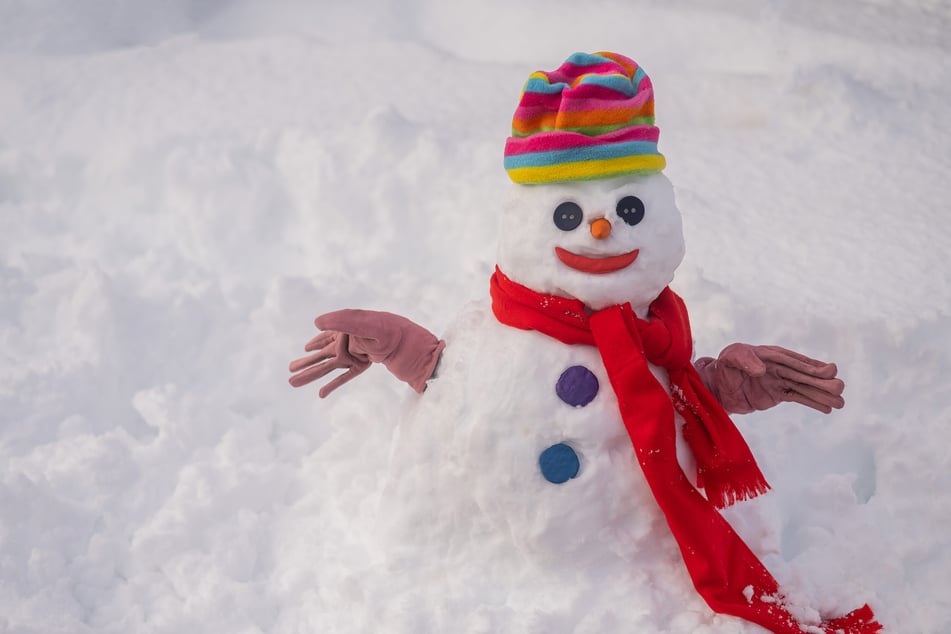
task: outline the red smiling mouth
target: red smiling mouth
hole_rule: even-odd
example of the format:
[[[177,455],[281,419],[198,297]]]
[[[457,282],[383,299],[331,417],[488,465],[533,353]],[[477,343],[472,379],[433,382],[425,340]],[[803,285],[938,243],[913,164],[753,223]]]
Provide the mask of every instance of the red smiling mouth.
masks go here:
[[[639,253],[638,249],[619,255],[604,257],[587,257],[576,254],[556,246],[555,251],[558,258],[566,265],[572,268],[586,273],[601,274],[613,272],[626,267],[635,261]]]

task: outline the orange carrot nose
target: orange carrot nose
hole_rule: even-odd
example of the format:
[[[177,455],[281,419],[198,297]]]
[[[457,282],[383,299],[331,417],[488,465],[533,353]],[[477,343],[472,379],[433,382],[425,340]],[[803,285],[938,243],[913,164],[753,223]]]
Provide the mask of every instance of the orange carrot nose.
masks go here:
[[[590,230],[593,237],[600,240],[605,239],[610,235],[612,228],[611,222],[604,218],[598,218],[591,223]]]

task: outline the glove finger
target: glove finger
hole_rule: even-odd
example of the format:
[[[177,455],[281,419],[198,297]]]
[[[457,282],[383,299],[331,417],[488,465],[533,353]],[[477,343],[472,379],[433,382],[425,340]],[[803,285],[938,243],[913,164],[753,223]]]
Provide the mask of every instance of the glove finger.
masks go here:
[[[821,411],[827,413],[833,409],[841,409],[845,403],[842,397],[811,386],[789,381],[783,383],[783,391],[784,397],[795,394],[809,400],[822,406]]]
[[[307,367],[336,356],[336,352],[333,345],[327,345],[317,353],[299,358],[292,361],[289,366],[289,372],[296,372]]]
[[[841,379],[835,378],[821,378],[810,374],[806,374],[790,368],[782,366],[774,366],[772,369],[776,376],[793,383],[811,386],[817,389],[831,394],[835,396],[839,396],[844,392],[845,384]]]
[[[320,364],[308,368],[289,377],[289,383],[295,387],[300,387],[320,378],[338,368],[346,367],[336,358]]]
[[[387,331],[385,320],[379,318],[383,315],[390,317],[398,317],[387,313],[357,309],[342,309],[318,316],[315,320],[315,325],[322,330],[334,330],[347,333],[351,336],[376,340],[380,335],[381,331]]]
[[[833,363],[827,363],[778,346],[758,346],[761,358],[766,362],[771,362],[797,370],[802,373],[829,379],[834,378],[837,373],[837,366]]]
[[[351,367],[346,372],[339,375],[326,384],[326,385],[319,390],[318,395],[321,398],[325,398],[332,392],[345,383],[353,379],[365,370],[366,366],[361,367]]]
[[[318,334],[308,341],[305,345],[304,350],[310,352],[324,347],[333,342],[339,333],[335,331],[326,331]]]
[[[766,371],[766,366],[756,353],[754,347],[744,344],[732,344],[723,350],[718,359],[718,363],[730,367],[735,368],[751,376],[755,377],[762,376]]]
[[[783,395],[782,401],[797,403],[811,408],[826,414],[828,414],[833,410],[830,406],[816,401],[796,392],[790,392]]]

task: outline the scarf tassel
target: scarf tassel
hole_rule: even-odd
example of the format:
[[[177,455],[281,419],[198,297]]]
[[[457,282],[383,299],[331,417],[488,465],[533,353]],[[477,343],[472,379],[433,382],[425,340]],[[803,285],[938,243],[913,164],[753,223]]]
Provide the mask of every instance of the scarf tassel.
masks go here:
[[[705,494],[710,503],[718,509],[726,508],[736,503],[754,498],[771,490],[769,485],[760,471],[755,464],[732,465],[728,468],[719,467],[707,468],[698,465],[698,472],[697,477],[698,487],[703,488]]]

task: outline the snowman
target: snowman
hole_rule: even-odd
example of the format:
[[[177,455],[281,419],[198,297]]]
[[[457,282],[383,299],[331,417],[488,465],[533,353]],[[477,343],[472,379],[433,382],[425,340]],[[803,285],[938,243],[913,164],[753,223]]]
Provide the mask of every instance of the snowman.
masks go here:
[[[867,606],[831,619],[791,600],[719,510],[765,492],[769,488],[729,413],[747,413],[790,401],[827,413],[844,405],[836,367],[779,347],[731,344],[716,358],[694,359],[687,308],[669,286],[685,253],[682,222],[657,144],[652,83],[635,61],[616,53],[574,54],[555,71],[533,73],[524,86],[506,145],[504,164],[512,183],[502,214],[496,269],[490,281],[490,301],[465,308],[442,340],[408,319],[389,313],[347,309],[320,315],[315,322],[321,332],[304,346],[309,355],[292,362],[290,383],[297,388],[342,370],[319,390],[321,399],[378,362],[421,395],[401,420],[379,518],[385,553],[396,570],[421,548],[432,550],[433,577],[475,561],[494,562],[475,580],[445,584],[446,604],[463,611],[481,596],[517,603],[526,581],[570,575],[574,583],[543,586],[551,604],[574,604],[598,593],[616,598],[602,603],[594,630],[687,631],[694,628],[677,614],[726,614],[713,620],[722,632],[876,632],[881,629]]]

